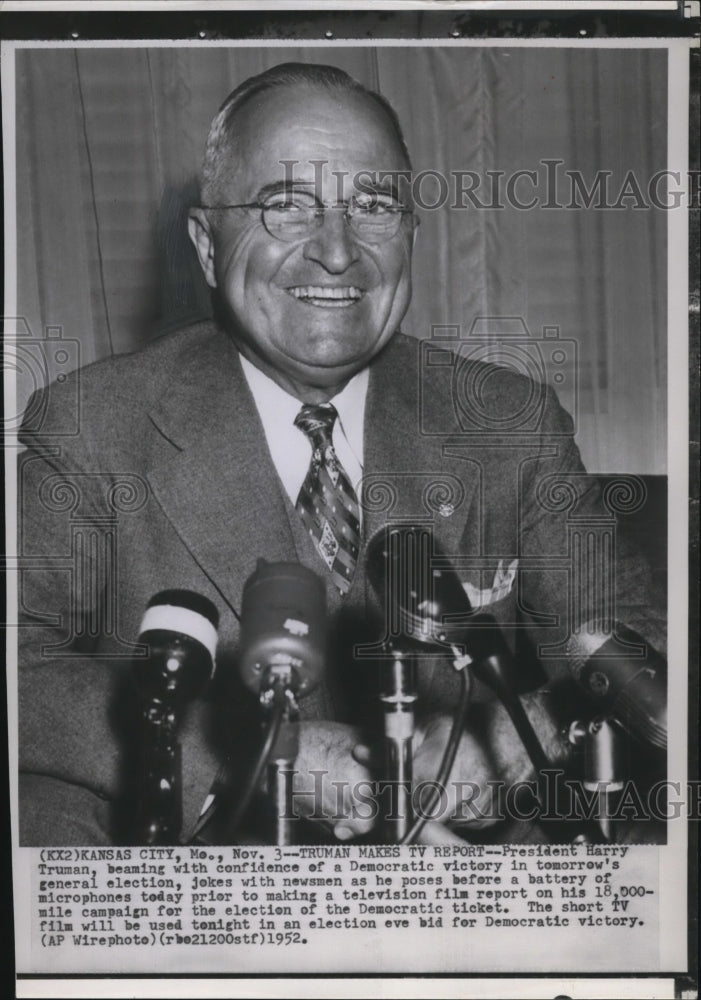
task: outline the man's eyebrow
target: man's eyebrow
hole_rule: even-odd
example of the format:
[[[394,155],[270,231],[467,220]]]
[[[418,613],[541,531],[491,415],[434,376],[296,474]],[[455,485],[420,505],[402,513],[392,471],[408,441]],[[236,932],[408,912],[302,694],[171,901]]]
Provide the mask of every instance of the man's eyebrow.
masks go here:
[[[257,194],[257,200],[262,201],[267,197],[274,194],[295,190],[301,188],[307,189],[314,188],[314,181],[304,181],[296,179],[292,180],[291,179],[268,183],[260,189]]]
[[[388,183],[385,179],[381,182],[377,183],[372,183],[363,181],[359,186],[359,191],[381,194],[388,194],[398,201],[400,200],[398,186],[394,183]]]
[[[396,202],[401,203],[402,199],[400,195],[399,186],[396,180],[396,172],[388,172],[380,178],[374,177],[361,171],[357,178],[356,188],[360,193],[373,194],[381,194],[390,195]]]
[[[312,180],[305,180],[294,178],[290,178],[269,183],[260,188],[256,196],[256,202],[262,202],[272,195],[303,189],[307,191],[311,190],[316,194],[316,182]],[[358,178],[359,183],[355,185],[357,193],[390,195],[397,203],[401,202],[398,185],[390,176],[384,177],[379,181],[375,181],[369,176],[365,176],[361,174]]]

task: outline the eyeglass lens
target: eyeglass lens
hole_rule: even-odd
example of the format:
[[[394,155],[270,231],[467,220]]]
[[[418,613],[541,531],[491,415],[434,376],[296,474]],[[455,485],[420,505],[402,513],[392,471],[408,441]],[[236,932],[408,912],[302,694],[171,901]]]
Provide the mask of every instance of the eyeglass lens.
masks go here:
[[[318,204],[314,198],[303,193],[293,193],[266,203],[262,209],[263,222],[268,232],[277,239],[290,242],[307,237],[323,225],[324,214],[328,209]],[[371,243],[382,242],[391,238],[397,233],[403,218],[403,210],[388,201],[373,197],[366,200],[353,199],[346,205],[334,206],[333,210],[344,210],[346,219],[353,233],[362,241]]]

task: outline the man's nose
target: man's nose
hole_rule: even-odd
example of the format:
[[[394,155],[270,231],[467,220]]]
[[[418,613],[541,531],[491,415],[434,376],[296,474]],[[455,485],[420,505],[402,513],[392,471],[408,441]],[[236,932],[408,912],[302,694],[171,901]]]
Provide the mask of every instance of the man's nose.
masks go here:
[[[318,262],[329,273],[342,273],[355,261],[359,259],[360,251],[348,224],[343,208],[325,209],[321,225],[306,242],[304,249],[304,258]]]

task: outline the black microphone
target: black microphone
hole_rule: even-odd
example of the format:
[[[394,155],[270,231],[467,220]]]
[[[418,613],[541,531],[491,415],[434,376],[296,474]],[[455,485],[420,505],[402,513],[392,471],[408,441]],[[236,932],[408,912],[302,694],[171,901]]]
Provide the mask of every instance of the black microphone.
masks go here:
[[[260,705],[272,715],[266,739],[229,826],[231,831],[238,826],[256,789],[264,767],[268,763],[268,794],[273,808],[274,842],[279,845],[293,844],[292,771],[299,749],[299,713],[297,700],[312,691],[321,680],[326,652],[326,592],[324,583],[316,573],[297,563],[268,563],[260,558],[256,569],[246,582],[242,596],[239,671],[244,684],[259,696]]]
[[[461,650],[468,655],[471,672],[497,695],[507,712],[538,776],[551,765],[518,696],[518,676],[515,660],[496,619],[490,614],[473,610],[464,588],[449,561],[435,546],[430,528],[410,525],[385,528],[370,541],[368,552],[368,575],[380,598],[384,598],[389,632],[396,628],[415,641],[448,647],[456,660]],[[573,828],[556,821],[548,821],[551,837],[572,840],[574,834],[598,841],[602,839],[602,832],[593,824]]]
[[[386,633],[382,645],[392,658],[382,664],[380,697],[384,709],[386,770],[392,786],[397,790],[397,808],[384,818],[390,842],[410,843],[416,838],[439,799],[441,789],[448,780],[458,749],[464,717],[469,704],[470,687],[466,658],[450,643],[442,620],[444,607],[461,608],[460,583],[450,572],[444,573],[432,566],[433,538],[430,528],[409,525],[393,528],[387,525],[369,541],[366,564],[368,577],[379,598],[384,601]],[[454,706],[452,726],[432,792],[419,817],[414,819],[412,804],[414,708],[417,697],[415,682],[417,643],[444,646],[447,642],[460,678],[460,695]]]
[[[326,638],[326,593],[324,583],[318,575],[300,564],[283,562],[271,563],[259,558],[256,569],[246,582],[242,596],[239,668],[242,681],[257,695],[277,677],[282,677],[297,696],[307,695],[320,682],[324,665]]]
[[[141,701],[141,737],[138,805],[134,833],[135,843],[161,845],[178,843],[182,818],[180,750],[177,734],[184,706],[202,692],[213,673],[219,620],[217,609],[207,598],[187,590],[171,590],[158,593],[149,602],[141,624],[139,643],[149,646],[146,660],[135,659],[132,670]]]
[[[536,771],[540,772],[549,767],[549,761],[518,697],[518,676],[515,660],[496,619],[485,612],[474,612],[465,591],[448,559],[436,548],[430,528],[412,525],[385,527],[370,542],[368,552],[368,575],[379,596],[384,598],[390,629],[397,625],[408,636],[416,641],[450,647],[454,658],[462,652],[468,656],[472,673],[498,696],[508,713]]]
[[[368,545],[367,566],[368,577],[378,596],[385,601],[386,623],[391,635],[399,634],[421,643],[450,647],[446,652],[464,651],[471,660],[473,673],[505,701],[512,702],[519,686],[513,655],[496,620],[492,615],[473,610],[465,590],[447,558],[436,549],[430,526],[400,525],[383,529],[374,536]]]
[[[595,621],[571,636],[567,648],[572,673],[575,679],[605,714],[611,716],[632,736],[642,743],[661,749],[667,747],[667,666],[663,657],[647,644],[640,635],[622,624]]]

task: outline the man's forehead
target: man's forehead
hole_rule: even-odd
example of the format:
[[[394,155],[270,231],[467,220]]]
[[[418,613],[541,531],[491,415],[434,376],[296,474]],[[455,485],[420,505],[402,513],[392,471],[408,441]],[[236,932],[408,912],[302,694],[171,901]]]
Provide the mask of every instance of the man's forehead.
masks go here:
[[[286,88],[275,88],[256,97],[242,110],[235,128],[235,174],[248,185],[255,179],[257,187],[291,178],[289,164],[294,163],[294,178],[318,185],[323,174],[328,175],[328,183],[339,186],[333,172],[343,171],[353,177],[359,170],[392,171],[406,169],[408,165],[395,129],[384,109],[365,94],[338,88],[328,89],[305,85]]]

